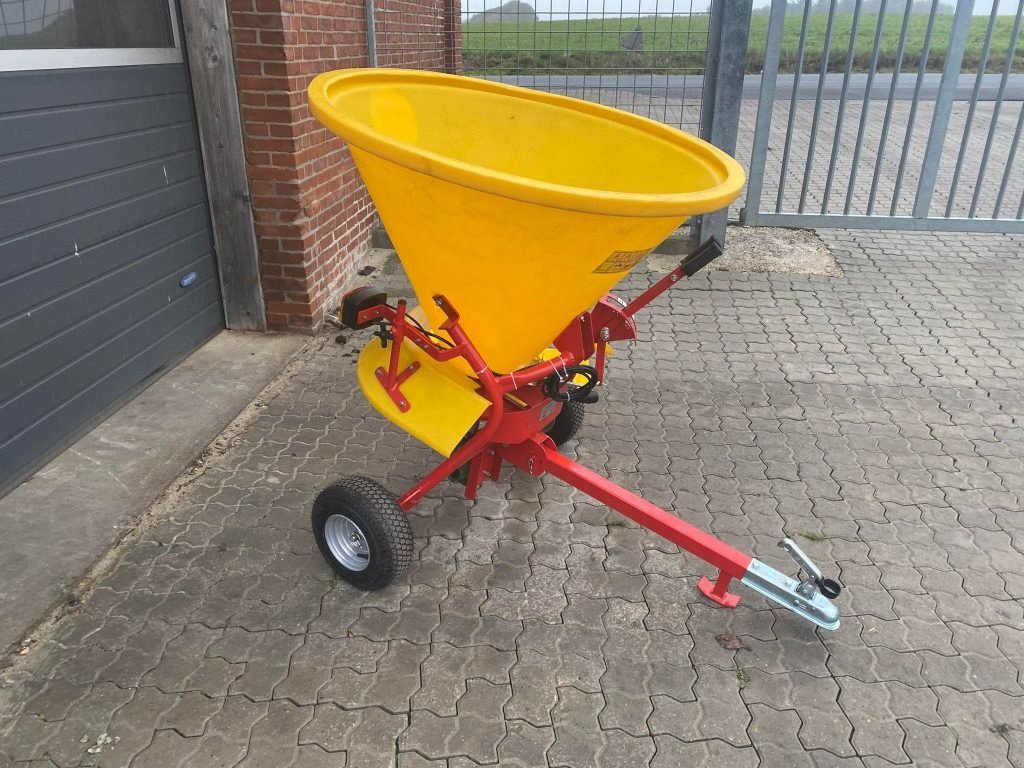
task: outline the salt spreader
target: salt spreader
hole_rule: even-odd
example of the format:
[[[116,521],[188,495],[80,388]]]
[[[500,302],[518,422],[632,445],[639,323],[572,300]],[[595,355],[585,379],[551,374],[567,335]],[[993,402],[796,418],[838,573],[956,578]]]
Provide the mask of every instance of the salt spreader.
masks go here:
[[[314,500],[312,530],[322,554],[341,577],[363,590],[383,588],[408,566],[412,553],[412,532],[405,513],[434,487],[460,471],[470,500],[484,481],[496,481],[505,462],[532,475],[551,474],[709,563],[718,574],[697,584],[707,599],[732,608],[740,598],[727,590],[734,579],[826,629],[838,627],[839,613],[832,600],[840,591],[790,539],[779,543],[799,565],[798,579],[792,579],[564,456],[557,447],[575,433],[605,374],[608,343],[637,338],[633,315],[677,282],[694,274],[722,252],[711,240],[683,259],[679,266],[628,304],[608,291],[689,216],[721,209],[737,198],[745,177],[733,158],[693,136],[625,112],[566,97],[476,79],[418,71],[375,69],[335,71],[316,77],[308,89],[313,115],[346,142],[412,284],[419,305],[389,304],[385,293],[369,285],[347,293],[339,307],[340,322],[351,329],[376,328],[356,363],[359,384],[368,401],[388,419],[447,458],[397,499],[373,479],[350,476],[326,487]]]

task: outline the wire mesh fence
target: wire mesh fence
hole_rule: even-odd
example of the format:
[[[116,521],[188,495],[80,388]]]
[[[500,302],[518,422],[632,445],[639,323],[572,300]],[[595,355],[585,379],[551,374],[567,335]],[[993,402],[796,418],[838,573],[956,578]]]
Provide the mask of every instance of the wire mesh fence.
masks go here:
[[[567,10],[556,9],[552,3],[535,7],[516,0],[495,6],[492,0],[464,0],[461,16],[463,71],[467,74],[579,97],[616,107],[696,132],[700,122],[701,98],[709,32],[708,4],[684,0],[671,0],[655,5],[643,2],[613,4],[596,0],[570,2]]]
[[[545,7],[515,0],[501,4],[498,0],[448,0],[375,0],[377,64],[449,71],[569,95],[624,109],[696,133],[701,119],[703,77],[707,53],[710,13],[708,0],[634,0],[613,5],[603,0],[570,0],[567,9],[556,9],[550,0]]]

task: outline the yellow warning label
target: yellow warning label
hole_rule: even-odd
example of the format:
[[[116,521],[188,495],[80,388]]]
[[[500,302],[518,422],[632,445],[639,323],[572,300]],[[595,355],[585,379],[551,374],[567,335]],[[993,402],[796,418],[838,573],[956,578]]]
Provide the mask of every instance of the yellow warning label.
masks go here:
[[[615,251],[603,262],[594,269],[592,273],[620,273],[629,271],[631,269],[650,253],[652,249],[648,249],[633,251]]]

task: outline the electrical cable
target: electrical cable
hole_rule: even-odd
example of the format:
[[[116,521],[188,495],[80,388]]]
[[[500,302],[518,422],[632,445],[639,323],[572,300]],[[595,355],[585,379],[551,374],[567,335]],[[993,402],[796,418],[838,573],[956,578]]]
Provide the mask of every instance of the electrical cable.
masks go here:
[[[413,323],[423,334],[450,348],[454,346],[453,342],[439,335],[429,331],[415,318],[408,314],[405,314],[406,319]]]
[[[598,372],[594,367],[587,365],[575,365],[564,367],[562,372],[553,373],[544,380],[543,389],[544,394],[551,399],[563,402],[585,401],[589,396],[598,383]],[[582,376],[588,380],[583,384],[575,384],[576,376]]]

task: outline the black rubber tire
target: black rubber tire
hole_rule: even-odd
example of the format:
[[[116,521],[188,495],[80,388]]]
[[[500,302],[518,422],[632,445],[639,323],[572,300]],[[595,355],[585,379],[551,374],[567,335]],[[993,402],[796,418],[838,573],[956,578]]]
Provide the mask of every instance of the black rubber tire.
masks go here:
[[[413,550],[413,535],[407,516],[399,506],[394,496],[374,480],[361,476],[348,476],[324,488],[315,499],[312,510],[312,530],[321,554],[339,576],[357,588],[365,590],[379,590],[391,584],[409,565]],[[360,571],[352,571],[336,559],[325,540],[325,527],[328,519],[335,514],[344,515],[357,525],[364,534],[370,555],[367,567]]]
[[[561,446],[566,442],[574,437],[583,425],[585,408],[584,403],[571,401],[563,404],[560,411],[544,431],[554,441],[557,446]]]

